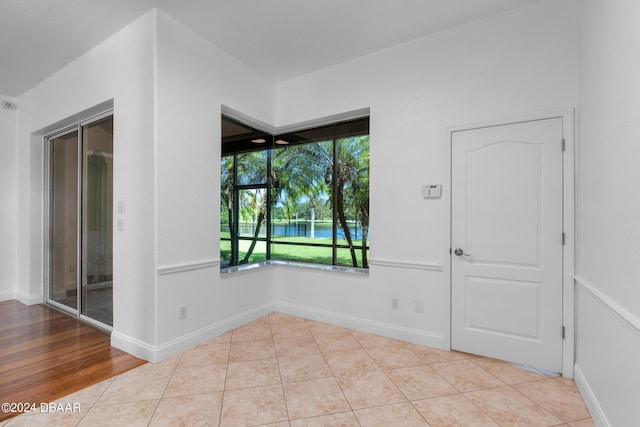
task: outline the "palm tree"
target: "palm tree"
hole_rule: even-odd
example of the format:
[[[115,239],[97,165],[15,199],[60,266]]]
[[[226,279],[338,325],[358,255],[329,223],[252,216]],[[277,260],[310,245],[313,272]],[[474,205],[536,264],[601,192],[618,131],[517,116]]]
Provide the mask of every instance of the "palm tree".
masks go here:
[[[243,194],[248,194],[248,201],[245,205],[243,202],[243,215],[250,217],[255,224],[253,239],[249,248],[243,259],[239,261],[239,264],[243,264],[247,263],[254,251],[257,243],[261,227],[266,217],[267,203],[266,191],[259,189],[244,191]]]
[[[338,140],[334,182],[334,201],[339,222],[343,230],[350,251],[353,267],[358,267],[355,247],[346,217],[346,210],[354,210],[360,214],[362,227],[362,267],[368,267],[367,254],[367,243],[369,224],[369,136],[361,136]]]
[[[333,144],[329,142],[317,142],[300,145],[281,150],[276,154],[273,169],[282,176],[281,182],[286,186],[288,192],[295,194],[304,194],[309,197],[311,208],[315,208],[316,198],[325,191],[329,193],[332,206],[335,206],[339,223],[345,235],[350,252],[353,266],[358,266],[355,246],[349,226],[346,212],[355,211],[361,218],[363,230],[362,237],[362,265],[367,268],[367,243],[369,224],[369,136],[361,136],[334,141],[337,146],[337,156],[334,160]]]
[[[311,238],[315,238],[315,210],[317,198],[326,191],[326,186],[322,179],[324,167],[328,160],[326,143],[314,143],[287,147],[276,151],[273,159],[272,172],[280,184],[280,194],[286,198],[286,202],[281,199],[286,210],[291,201],[297,201],[303,196],[308,196],[311,210]]]
[[[370,157],[369,152],[369,136],[358,137],[341,140],[338,151],[338,160],[341,165],[340,168],[347,169],[342,178],[345,184],[344,189],[346,201],[346,205],[353,213],[356,218],[360,217],[360,222],[362,227],[361,240],[362,262],[363,267],[368,267],[367,252],[367,246],[369,227],[369,161]]]
[[[266,197],[260,197],[261,190],[237,191],[236,186],[243,184],[266,184],[267,159],[266,150],[240,154],[223,158],[221,168],[221,210],[227,209],[228,222],[231,238],[231,261],[235,260],[237,256],[237,237],[234,226],[239,223],[239,218],[235,218],[233,209],[234,197],[239,198],[235,202],[242,206],[238,215],[248,219],[256,225],[253,241],[247,253],[239,263],[246,263],[254,251],[261,226],[266,214]],[[237,175],[239,182],[234,182],[234,167],[237,168]]]
[[[231,237],[232,237],[234,228],[233,223],[234,220],[233,215],[233,194],[234,184],[233,180],[234,176],[234,156],[228,156],[221,159],[221,215],[227,217],[227,221]],[[231,252],[230,256],[231,260],[235,259],[235,246],[232,242],[231,246]]]
[[[358,267],[356,250],[346,213],[353,217],[359,217],[362,225],[361,246],[363,267],[368,267],[367,246],[369,227],[369,136],[365,135],[332,141],[307,143],[276,150],[272,157],[270,184],[271,190],[271,207],[265,192],[257,188],[240,192],[233,190],[233,160],[223,162],[221,204],[229,213],[229,226],[233,234],[233,201],[234,193],[240,198],[250,197],[245,202],[238,200],[242,205],[241,216],[250,217],[255,226],[253,240],[249,249],[239,264],[248,262],[255,248],[261,227],[267,215],[267,209],[271,209],[277,200],[284,204],[287,215],[290,221],[292,213],[291,209],[302,196],[308,197],[311,210],[312,238],[315,220],[314,216],[317,200],[323,194],[329,194],[329,200],[336,213],[338,221],[344,233],[350,253],[353,266]],[[264,152],[254,152],[236,156],[236,166],[241,184],[267,183],[267,157]],[[236,249],[232,243],[232,260]],[[237,236],[232,236],[232,241],[237,241]],[[336,155],[334,159],[334,143]]]
[[[255,226],[252,242],[247,252],[241,260],[239,260],[239,264],[244,264],[248,262],[254,251],[256,246],[262,224],[266,218],[267,206],[267,201],[266,190],[257,188],[243,191],[241,191],[246,200],[238,200],[242,207],[240,214],[246,218],[250,218],[251,222]],[[241,154],[237,156],[239,184],[267,184],[267,178],[268,149]]]

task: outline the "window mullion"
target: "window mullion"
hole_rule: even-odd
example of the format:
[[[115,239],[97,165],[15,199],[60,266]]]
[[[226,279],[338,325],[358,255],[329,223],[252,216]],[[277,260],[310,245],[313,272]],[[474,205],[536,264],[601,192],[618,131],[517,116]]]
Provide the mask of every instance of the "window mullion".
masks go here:
[[[238,265],[239,261],[239,193],[237,185],[238,175],[237,171],[238,163],[238,157],[236,153],[233,156],[233,192],[232,190],[233,198],[232,204],[233,208],[233,227],[231,239],[232,251],[232,256],[231,265]]]
[[[331,181],[332,189],[332,214],[333,218],[332,223],[333,230],[332,234],[333,238],[332,262],[333,266],[338,264],[337,259],[337,213],[337,208],[336,197],[338,185],[337,183],[338,165],[338,147],[336,139],[332,139],[333,156],[333,160],[332,183]]]
[[[271,175],[272,157],[272,150],[267,150],[267,162],[266,193],[267,191],[266,197],[267,201],[266,212],[266,259],[269,260],[271,259],[271,217],[272,197],[271,193],[272,183]]]

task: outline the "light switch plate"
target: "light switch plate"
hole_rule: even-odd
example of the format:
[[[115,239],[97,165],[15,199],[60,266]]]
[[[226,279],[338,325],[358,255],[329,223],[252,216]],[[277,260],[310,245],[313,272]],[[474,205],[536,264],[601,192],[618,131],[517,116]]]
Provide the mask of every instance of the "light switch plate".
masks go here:
[[[427,184],[422,186],[422,188],[423,198],[427,199],[428,198],[440,198],[442,194],[442,185],[438,184]]]

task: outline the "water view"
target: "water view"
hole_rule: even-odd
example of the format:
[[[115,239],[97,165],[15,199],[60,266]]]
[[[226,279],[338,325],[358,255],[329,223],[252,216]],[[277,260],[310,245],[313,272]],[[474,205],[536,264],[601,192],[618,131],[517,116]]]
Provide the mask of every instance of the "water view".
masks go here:
[[[272,224],[272,237],[306,237],[311,238],[311,223],[308,221],[299,221],[298,223],[284,224]],[[333,232],[331,223],[315,222],[314,238],[332,238]],[[239,229],[240,235],[244,237],[252,237],[255,231],[255,224],[251,223],[239,223]],[[356,224],[350,223],[349,226],[352,239],[360,239],[362,235],[362,228],[360,224]],[[337,239],[345,239],[345,234],[341,227],[337,227]],[[265,226],[261,226],[260,236],[266,235]],[[222,231],[228,231],[228,227],[223,226]]]

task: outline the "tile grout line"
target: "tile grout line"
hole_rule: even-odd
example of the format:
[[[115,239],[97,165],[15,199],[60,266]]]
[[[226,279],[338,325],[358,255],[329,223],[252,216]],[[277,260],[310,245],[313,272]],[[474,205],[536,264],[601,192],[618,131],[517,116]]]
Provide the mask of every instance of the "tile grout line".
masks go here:
[[[431,425],[422,412],[420,412],[413,402],[406,394],[394,380],[390,377],[386,371],[384,371],[389,379],[403,395],[407,401],[411,406],[427,424],[428,426],[432,426]],[[427,364],[423,365],[415,365],[418,366],[428,366],[435,372],[439,375],[436,371]],[[415,353],[411,352],[411,350],[405,346],[403,346],[413,354],[420,359]],[[401,368],[395,368],[398,369],[403,369]]]
[[[332,377],[337,385],[341,392],[343,397],[349,406],[351,414],[355,417],[357,423],[361,426],[361,424],[355,412],[351,403],[347,397],[343,389],[338,380],[336,373],[331,366],[326,358],[325,352],[323,352],[319,345],[317,341],[316,336],[309,327],[309,331],[323,359],[329,368],[333,376]],[[308,328],[308,325],[305,318],[305,324]]]
[[[468,400],[471,404],[477,408],[491,420],[498,425],[501,425],[499,421],[494,418],[467,396],[467,393],[471,393],[475,391],[488,390],[508,386],[506,383],[492,373],[487,370],[473,361],[474,358],[470,358],[468,359],[464,359],[470,361],[476,366],[484,371],[502,383],[502,385],[493,387],[488,387],[482,388],[475,390],[471,390],[466,392],[460,391],[460,395],[464,396],[464,398]],[[454,386],[458,391],[459,389],[455,385]]]
[[[336,373],[331,366],[326,358],[325,352],[323,352],[319,345],[315,334],[311,330],[305,318],[305,324],[309,330],[313,340],[318,348],[318,350],[323,359],[329,368],[330,372],[332,373],[332,377],[341,392],[343,397],[347,403],[350,409],[350,411],[356,419],[359,425],[361,425],[357,417],[351,404],[337,378]]]
[[[457,395],[459,395],[463,397],[482,412],[490,419],[498,425],[502,425],[492,417],[465,395],[465,392],[461,391],[457,386],[449,381],[436,369],[432,365],[437,363],[427,364],[431,369],[445,381],[458,391]],[[473,362],[472,357],[467,359],[460,359],[463,360],[470,360],[473,364],[481,369],[486,370],[477,364]],[[429,425],[430,424],[424,415],[420,412],[412,401],[410,401],[414,407],[425,419]],[[435,396],[430,398],[420,400],[425,400],[439,398],[445,396]],[[504,384],[504,382],[487,371],[491,375],[499,381]],[[443,363],[454,363],[459,361],[450,361],[448,362],[440,362]],[[489,387],[488,389],[497,387]],[[409,351],[412,350],[408,347]],[[444,395],[447,396],[452,396],[450,395]],[[483,390],[482,388],[478,390]],[[414,355],[416,354],[412,352]],[[498,386],[499,387],[503,386]]]
[[[226,393],[226,387],[229,370],[229,363],[231,351],[233,340],[233,333],[236,329],[233,329],[229,338],[229,348],[227,354],[227,361],[225,367],[225,379],[223,385],[222,396],[220,406],[220,411],[218,419],[218,426],[222,425],[222,419],[225,399]]]
[[[95,405],[102,396],[113,383],[117,377],[121,375],[122,374],[118,374],[117,376],[110,378],[110,382],[108,386],[97,396],[95,400],[89,407],[85,414],[83,414],[75,425],[76,426],[80,425],[80,424],[84,418],[88,415],[89,411],[95,407]],[[98,384],[94,384],[93,386],[97,385]],[[83,389],[81,390],[87,390],[85,389],[87,388]],[[0,425],[0,426],[4,426],[5,425]]]
[[[328,414],[322,414],[301,418],[299,419],[310,419],[319,418],[326,416],[351,413],[355,418],[358,425],[362,425],[351,403],[347,397],[342,387],[338,381],[339,377],[351,375],[347,372],[339,376],[330,365],[326,356],[330,351],[323,351],[318,342],[318,336],[333,335],[337,340],[338,336],[347,335],[354,339],[359,346],[358,350],[365,350],[365,354],[373,361],[378,370],[374,371],[364,370],[363,373],[376,372],[382,372],[389,381],[400,393],[404,397],[406,402],[398,403],[385,403],[374,406],[363,408],[361,410],[387,407],[399,404],[410,403],[412,408],[430,425],[429,421],[417,408],[415,402],[440,398],[447,396],[462,395],[465,400],[469,402],[489,419],[499,425],[502,425],[469,397],[473,393],[488,390],[506,388],[522,397],[534,407],[541,409],[546,413],[555,417],[559,420],[559,424],[552,425],[567,425],[571,423],[593,419],[591,417],[587,417],[576,420],[566,421],[554,411],[548,408],[522,392],[517,387],[521,385],[540,383],[553,381],[553,386],[558,388],[562,391],[574,393],[575,391],[570,385],[557,380],[559,377],[548,376],[544,371],[539,373],[545,376],[538,379],[527,379],[524,381],[504,381],[497,375],[506,376],[507,379],[518,378],[523,378],[516,376],[509,376],[511,372],[499,370],[500,365],[487,364],[488,368],[482,366],[479,362],[482,358],[469,357],[458,360],[450,360],[431,363],[426,361],[431,357],[431,353],[426,353],[422,357],[405,342],[399,342],[398,345],[407,350],[419,359],[420,363],[415,365],[392,367],[386,369],[379,364],[372,355],[370,350],[375,353],[375,349],[394,346],[394,344],[366,347],[355,336],[352,329],[344,328],[347,333],[336,332],[322,333],[319,332],[314,334],[309,326],[309,320],[301,318],[305,325],[305,329],[310,335],[317,348],[318,352],[329,369],[331,376],[317,378],[312,379],[329,378],[333,378],[348,405],[351,411],[341,411]],[[418,367],[422,366],[427,367],[434,371],[438,377],[451,386],[458,393],[434,396],[423,399],[410,400],[406,393],[401,389],[396,381],[390,376],[390,372],[399,369],[405,369]],[[470,360],[472,364],[488,375],[496,379],[501,385],[480,388],[467,391],[463,391],[448,380],[438,370],[434,368],[434,365],[443,365],[463,361]],[[291,421],[287,401],[284,390],[284,385],[289,383],[309,381],[309,379],[303,380],[289,381],[285,383],[281,367],[281,357],[287,357],[284,354],[280,357],[276,348],[276,342],[274,332],[274,324],[269,313],[265,323],[268,324],[270,332],[270,340],[275,356],[280,386],[285,406],[287,421],[290,425]],[[156,402],[152,413],[145,425],[149,426],[156,415],[161,401],[175,396],[166,397],[166,395],[172,380],[175,376],[181,362],[185,356],[185,352],[182,352],[176,363],[169,365],[171,372],[167,381],[159,398]],[[233,332],[236,330],[232,330],[228,341],[229,345],[226,356],[225,372],[225,376],[222,388],[222,397],[220,405],[220,411],[218,419],[218,425],[222,424],[224,403],[229,373],[230,357],[232,353],[233,341]],[[88,413],[98,407],[96,405],[100,400],[123,374],[120,374],[108,380],[108,384],[88,406],[86,411],[74,425],[79,426],[86,417]],[[119,402],[99,406],[112,406],[122,404],[128,404],[147,401],[156,399],[140,400],[133,400],[135,401]],[[11,425],[12,420],[6,420],[0,424],[2,427]],[[287,340],[295,339],[295,333],[291,336],[287,335],[283,337]],[[184,396],[206,394],[206,392],[192,393]],[[261,387],[260,385],[248,387],[242,387],[242,389],[247,389]],[[283,324],[295,325],[295,322],[285,322]],[[387,362],[386,356],[380,360],[386,364]],[[330,349],[332,339],[329,339],[327,344]],[[251,361],[256,360],[266,360],[271,358],[263,359],[254,359],[252,355]],[[258,339],[253,339],[245,342],[252,342],[259,341]],[[208,363],[199,366],[206,366],[211,365]],[[348,350],[332,350],[336,352]],[[81,390],[86,390],[96,384]],[[254,355],[259,356],[259,352]],[[493,374],[494,370],[497,374]],[[144,384],[144,380],[140,383]],[[306,356],[306,354],[300,356]]]
[[[559,419],[565,424],[570,422],[574,422],[579,420],[565,421],[558,413],[521,392],[516,386],[526,384],[531,384],[539,382],[553,381],[559,384],[560,387],[573,391],[569,386],[568,387],[555,379],[562,377],[558,376],[552,376],[547,372],[542,371],[535,368],[529,367],[539,374],[545,376],[542,378],[534,379],[518,382],[509,383],[503,382],[513,390],[531,402],[536,406]],[[472,360],[475,365],[488,371],[488,370]]]
[[[271,340],[274,350],[276,365],[278,369],[278,373],[280,380],[280,386],[282,393],[287,419],[288,424],[290,425],[290,416],[286,396],[284,389],[284,383],[282,377],[282,373],[280,367],[280,361],[277,352],[275,342],[270,313],[267,317],[269,324],[269,328],[271,333],[270,336]]]
[[[558,414],[554,411],[539,403],[523,393],[515,387],[510,386],[513,390],[530,401],[535,405],[539,407],[550,414],[554,416],[562,421],[562,425],[570,422],[574,422],[576,420],[570,421],[566,421]],[[547,381],[545,380],[540,380],[543,381]]]
[[[164,399],[165,395],[170,383],[173,378],[181,360],[185,352],[181,352],[177,362],[176,363],[174,367],[173,365],[172,371],[162,393],[158,399],[153,412],[147,423],[148,427],[155,416],[161,401]]]

